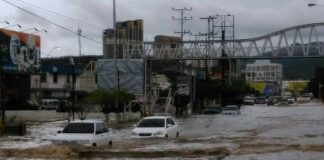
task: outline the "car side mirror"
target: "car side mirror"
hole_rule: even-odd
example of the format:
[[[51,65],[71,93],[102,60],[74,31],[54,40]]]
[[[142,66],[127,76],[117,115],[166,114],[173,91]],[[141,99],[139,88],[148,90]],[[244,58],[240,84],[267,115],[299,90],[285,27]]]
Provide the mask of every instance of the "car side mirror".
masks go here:
[[[58,134],[62,133],[62,131],[57,131]]]
[[[168,128],[172,126],[172,124],[168,124],[167,127]]]
[[[133,127],[136,128],[138,126],[135,124],[133,124]]]

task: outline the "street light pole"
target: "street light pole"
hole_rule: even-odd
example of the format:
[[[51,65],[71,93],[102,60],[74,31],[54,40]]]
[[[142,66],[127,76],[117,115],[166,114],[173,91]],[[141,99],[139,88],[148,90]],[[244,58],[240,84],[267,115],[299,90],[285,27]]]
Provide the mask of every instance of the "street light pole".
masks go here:
[[[72,99],[72,119],[74,122],[75,117],[74,119],[75,104],[75,79],[76,81],[75,72],[75,65],[73,57],[69,57],[71,58],[69,59],[71,64],[72,70],[72,91],[71,95]]]
[[[4,94],[3,90],[4,90],[3,88],[4,84],[3,86],[4,81],[3,68],[3,55],[2,48],[0,45],[0,100],[1,114],[1,118],[3,125],[5,122],[5,107],[3,101],[4,101],[4,97],[3,94]]]

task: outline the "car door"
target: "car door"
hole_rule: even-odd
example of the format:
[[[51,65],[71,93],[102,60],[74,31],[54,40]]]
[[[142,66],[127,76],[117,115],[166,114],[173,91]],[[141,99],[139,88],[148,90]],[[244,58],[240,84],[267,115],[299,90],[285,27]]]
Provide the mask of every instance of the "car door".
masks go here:
[[[98,122],[100,123],[96,123],[96,130],[95,134],[96,140],[99,145],[108,145],[109,141],[109,131],[105,125],[104,123]]]
[[[176,135],[176,131],[177,133],[176,128],[177,128],[175,123],[172,118],[167,118],[166,123],[167,121],[166,125],[167,123],[167,131],[168,135],[173,136],[175,137]]]

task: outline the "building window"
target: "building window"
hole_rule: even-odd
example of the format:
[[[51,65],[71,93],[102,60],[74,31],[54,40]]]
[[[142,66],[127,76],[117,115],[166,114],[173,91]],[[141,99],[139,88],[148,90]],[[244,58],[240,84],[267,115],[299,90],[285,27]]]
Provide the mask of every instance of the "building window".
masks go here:
[[[97,84],[98,78],[97,74],[95,74],[95,84]]]
[[[58,81],[58,77],[57,73],[53,73],[53,83],[57,83]]]
[[[47,78],[46,73],[43,73],[39,76],[41,76],[41,82],[46,83],[47,82]]]

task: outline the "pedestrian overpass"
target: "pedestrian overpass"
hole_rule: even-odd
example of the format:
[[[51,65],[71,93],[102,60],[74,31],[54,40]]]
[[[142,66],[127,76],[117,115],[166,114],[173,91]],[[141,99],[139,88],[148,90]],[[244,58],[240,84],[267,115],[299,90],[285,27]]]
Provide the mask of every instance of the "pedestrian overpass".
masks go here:
[[[122,52],[123,58],[139,58],[153,60],[182,60],[212,59],[233,58],[238,59],[243,58],[299,58],[303,57],[307,58],[322,57],[324,56],[324,22],[320,23],[313,23],[296,26],[284,29],[262,36],[253,38],[228,40],[217,40],[203,41],[199,40],[195,41],[171,42],[160,43],[152,42],[118,42],[118,45],[123,47]],[[226,57],[222,54],[222,53],[226,53]]]

